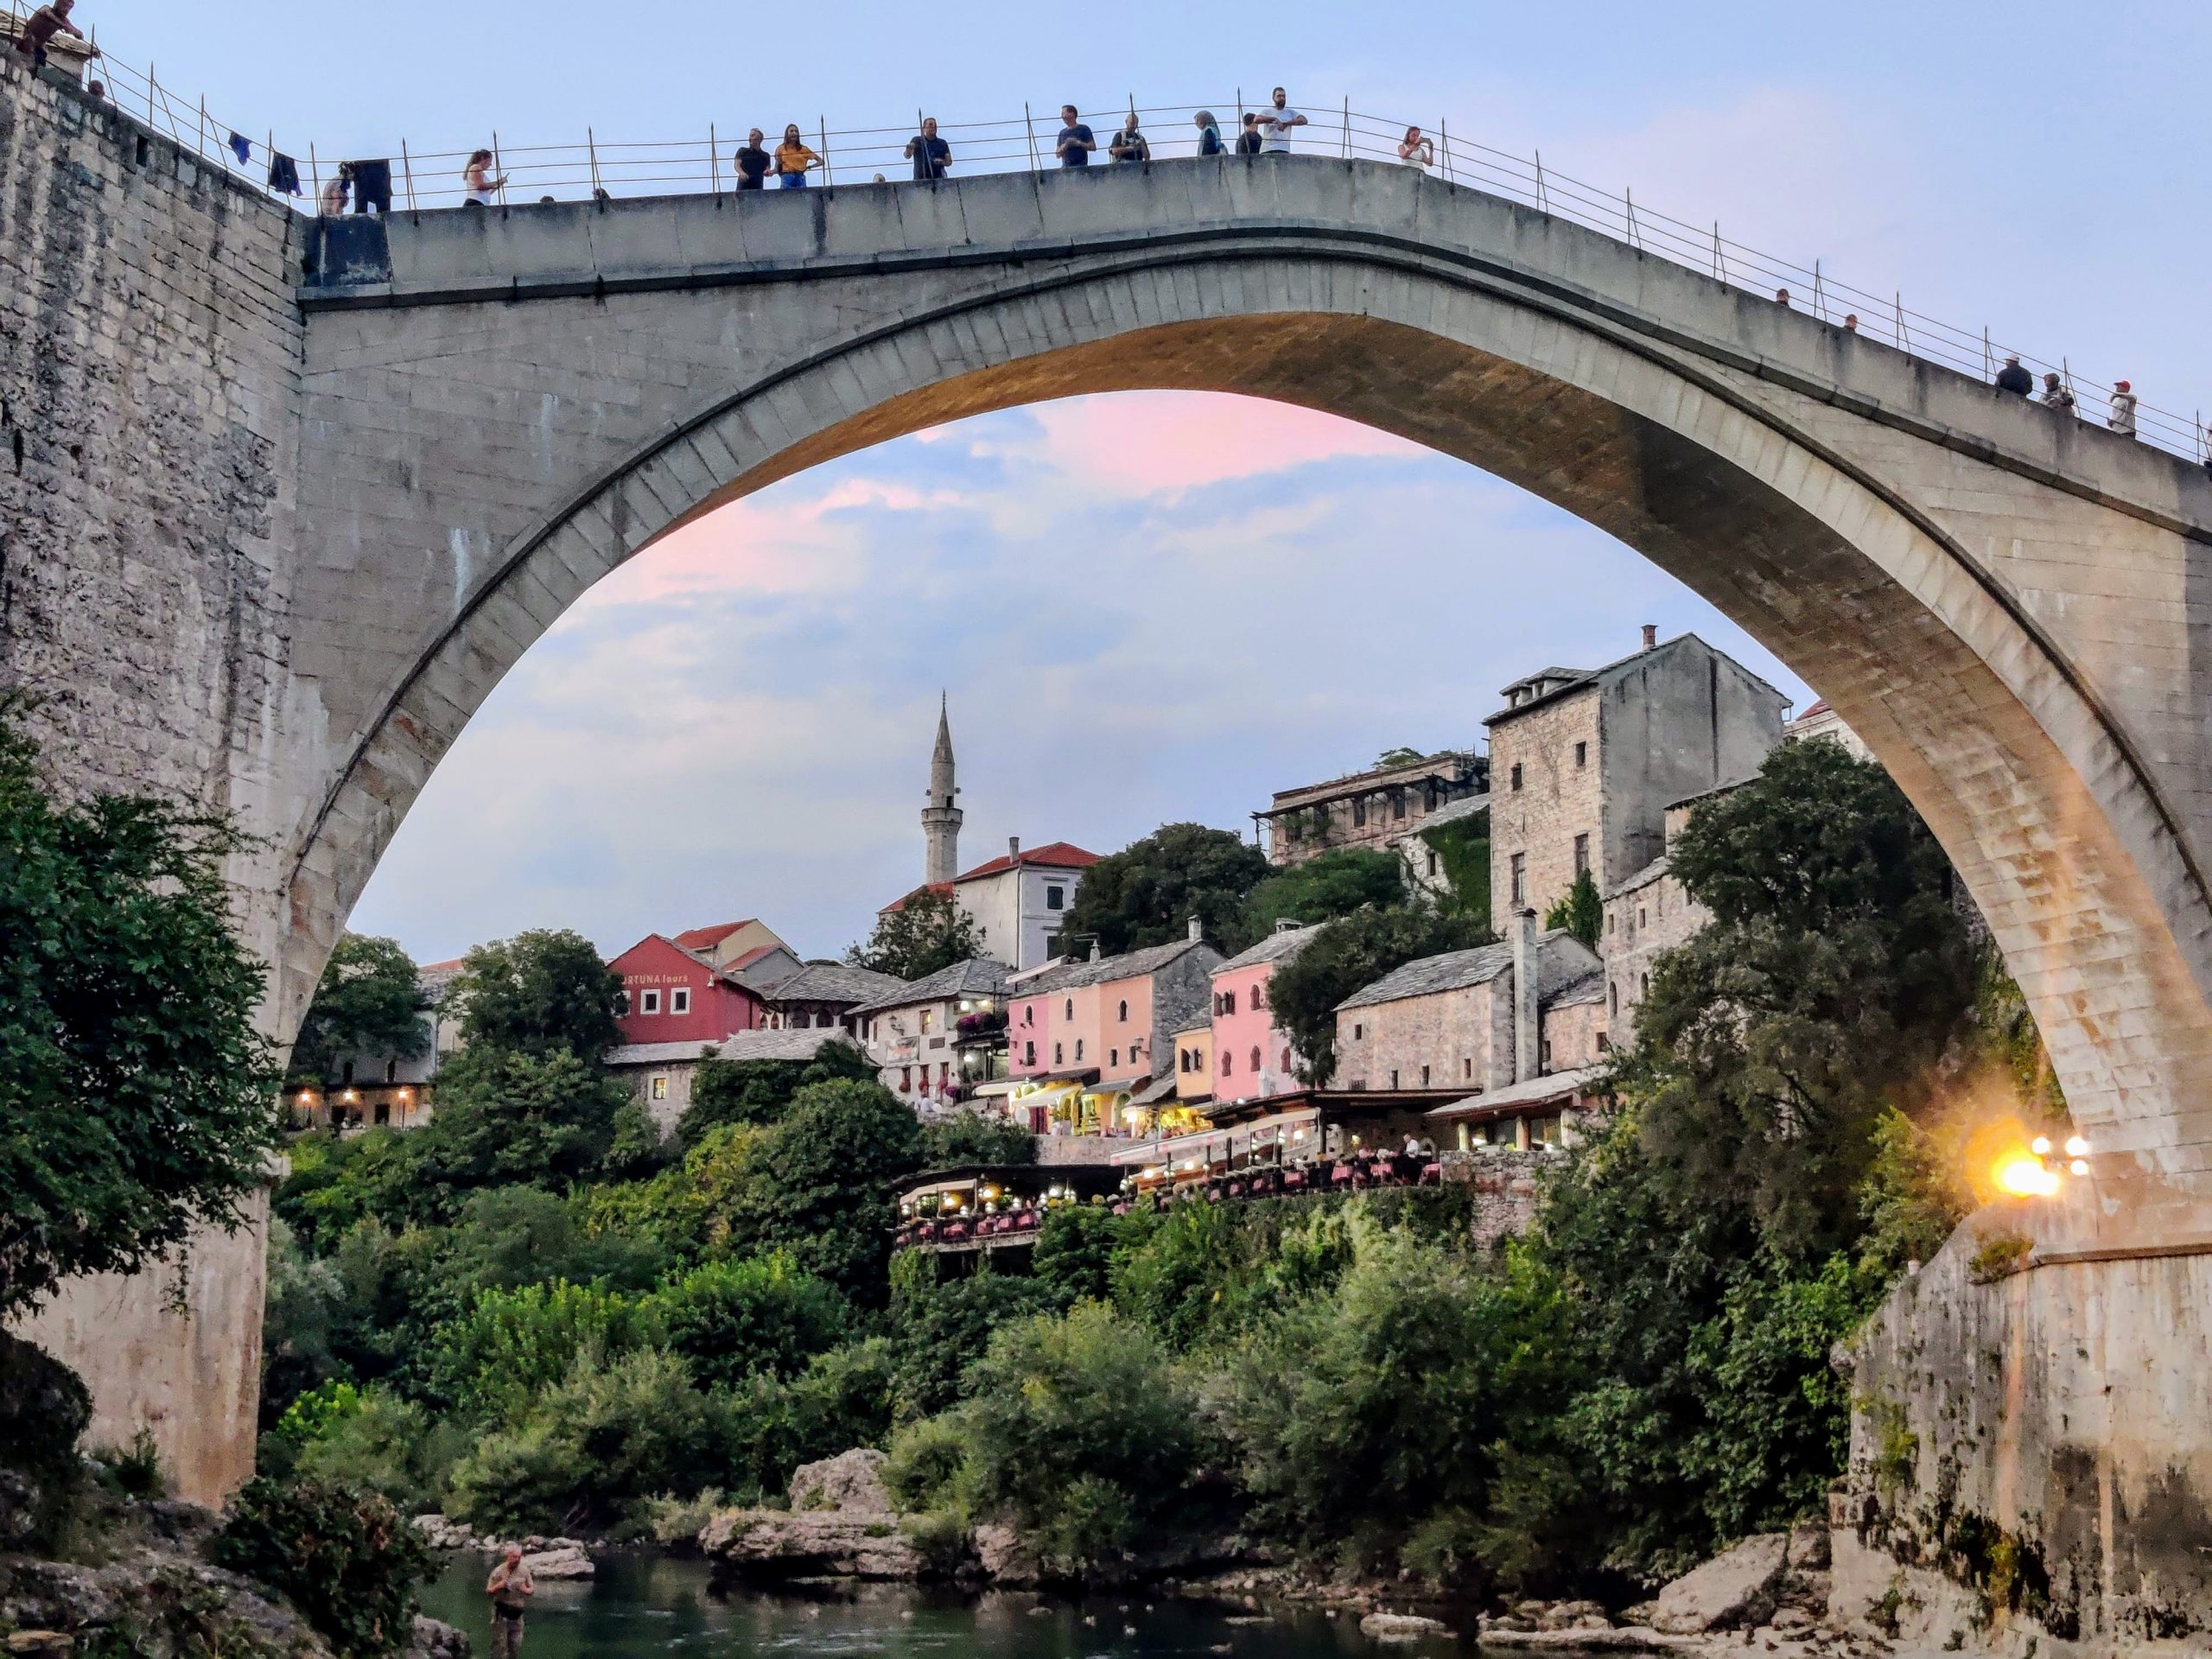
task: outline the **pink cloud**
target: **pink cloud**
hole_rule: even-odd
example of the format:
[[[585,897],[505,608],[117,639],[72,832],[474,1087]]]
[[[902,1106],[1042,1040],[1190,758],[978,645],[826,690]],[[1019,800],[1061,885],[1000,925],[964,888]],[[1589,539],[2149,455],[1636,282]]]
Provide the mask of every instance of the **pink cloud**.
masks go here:
[[[1349,420],[1298,406],[1241,396],[1180,392],[1130,392],[1068,400],[1039,406],[1031,412],[1044,432],[1038,459],[1101,493],[1120,495],[1170,493],[1336,459],[1414,456],[1426,453],[1420,445]]]

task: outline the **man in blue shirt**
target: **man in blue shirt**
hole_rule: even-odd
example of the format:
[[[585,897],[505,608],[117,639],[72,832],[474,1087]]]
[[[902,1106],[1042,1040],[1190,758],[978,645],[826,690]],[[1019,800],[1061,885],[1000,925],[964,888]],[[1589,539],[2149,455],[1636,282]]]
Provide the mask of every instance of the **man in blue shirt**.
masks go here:
[[[1064,105],[1061,112],[1064,124],[1058,138],[1056,151],[1063,167],[1087,167],[1096,146],[1092,129],[1079,121],[1077,108],[1071,104]]]
[[[918,181],[929,181],[942,179],[947,175],[951,158],[950,145],[938,135],[938,123],[935,118],[925,118],[921,124],[919,135],[906,145],[905,154],[913,162],[913,178]]]

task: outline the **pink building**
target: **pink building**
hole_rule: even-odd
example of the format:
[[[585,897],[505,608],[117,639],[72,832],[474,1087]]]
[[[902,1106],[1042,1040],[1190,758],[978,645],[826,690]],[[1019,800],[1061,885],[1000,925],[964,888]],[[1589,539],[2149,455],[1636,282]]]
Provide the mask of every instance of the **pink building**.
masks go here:
[[[1265,939],[1222,964],[1211,976],[1212,1008],[1213,1097],[1219,1102],[1232,1102],[1285,1093],[1302,1086],[1294,1069],[1297,1059],[1289,1036],[1275,1023],[1267,988],[1277,966],[1294,957],[1318,935],[1316,930],[1286,922]]]
[[[1156,1077],[1173,1077],[1173,1033],[1205,1010],[1210,976],[1219,963],[1218,954],[1195,938],[1111,957],[1065,963],[1036,976],[1008,994],[1008,1073],[1018,1083],[1062,1084],[1048,1094],[1017,1090],[1013,1103],[1030,1112],[1040,1128],[1047,1116],[1082,1128],[1118,1128],[1117,1115],[1127,1112],[1141,1084]]]

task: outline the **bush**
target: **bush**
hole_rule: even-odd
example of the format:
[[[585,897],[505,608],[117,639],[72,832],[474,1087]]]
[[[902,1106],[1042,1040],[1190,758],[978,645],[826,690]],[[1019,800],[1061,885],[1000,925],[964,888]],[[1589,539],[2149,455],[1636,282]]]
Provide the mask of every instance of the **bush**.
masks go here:
[[[921,1167],[924,1135],[912,1111],[878,1083],[846,1080],[810,1084],[798,1091],[784,1122],[767,1133],[751,1158],[730,1208],[729,1240],[735,1247],[787,1250],[799,1267],[830,1281],[858,1300],[880,1299],[897,1216],[893,1185]]]
[[[1035,1162],[1036,1138],[1028,1129],[1001,1118],[986,1117],[971,1108],[963,1109],[925,1125],[924,1160],[929,1168],[950,1168],[969,1165],[1024,1166]]]
[[[34,1344],[0,1331],[0,1550],[52,1545],[67,1529],[80,1487],[76,1444],[92,1419],[91,1398],[84,1384],[73,1370]]]
[[[416,1586],[434,1575],[429,1554],[420,1535],[386,1498],[344,1488],[301,1481],[287,1485],[257,1478],[236,1497],[210,1551],[216,1563],[267,1583],[287,1595],[342,1656],[365,1657],[399,1653],[411,1642]]]
[[[353,1409],[332,1419],[312,1437],[297,1443],[290,1470],[298,1478],[379,1493],[410,1516],[440,1507],[450,1472],[464,1450],[466,1436],[458,1425],[432,1418],[423,1406],[373,1386],[358,1395]]]
[[[709,1385],[732,1385],[755,1371],[787,1378],[842,1339],[849,1315],[843,1296],[824,1281],[798,1271],[786,1255],[779,1253],[745,1260],[713,1262],[664,1285],[650,1299],[670,1346],[689,1361],[695,1375]]]
[[[889,1431],[893,1373],[889,1344],[879,1337],[817,1356],[802,1374],[786,1382],[761,1373],[749,1377],[729,1398],[732,1423],[728,1453],[730,1477],[735,1491],[756,1502],[782,1495],[797,1467],[857,1446],[880,1445]]]
[[[489,1434],[459,1464],[451,1478],[454,1507],[479,1526],[527,1531],[608,1527],[632,1516],[649,1497],[692,1497],[711,1486],[726,1485],[734,1426],[728,1397],[699,1391],[684,1361],[664,1350],[646,1348],[602,1362],[585,1352],[565,1380],[543,1394],[513,1427]]]
[[[534,1396],[569,1378],[581,1359],[607,1360],[658,1341],[660,1332],[653,1304],[620,1293],[557,1281],[508,1292],[484,1292],[464,1318],[438,1328],[434,1368],[441,1392],[464,1410],[487,1418],[512,1417],[526,1408]]]
[[[887,1490],[902,1510],[918,1512],[944,1510],[956,1507],[959,1501],[959,1481],[967,1462],[969,1443],[965,1427],[951,1415],[941,1415],[906,1424],[893,1435],[881,1473]]]
[[[893,1402],[895,1417],[902,1421],[931,1415],[952,1405],[963,1395],[963,1374],[985,1352],[995,1333],[1039,1312],[1047,1304],[1045,1290],[1037,1280],[994,1272],[984,1262],[973,1274],[947,1281],[938,1278],[936,1258],[918,1254],[903,1256],[897,1264],[891,1320],[896,1363]]]

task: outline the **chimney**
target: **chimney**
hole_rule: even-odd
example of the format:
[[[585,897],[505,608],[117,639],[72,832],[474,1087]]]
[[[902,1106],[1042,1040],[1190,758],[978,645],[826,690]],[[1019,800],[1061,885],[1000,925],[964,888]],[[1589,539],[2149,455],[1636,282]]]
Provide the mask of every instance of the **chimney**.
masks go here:
[[[1656,643],[1656,625],[1647,623],[1642,626],[1642,645],[1643,649],[1648,650],[1654,648]]]
[[[1522,908],[1515,918],[1513,938],[1515,1082],[1532,1080],[1538,1075],[1541,1047],[1537,917],[1533,908]]]
[[[1195,943],[1203,942],[1203,925],[1200,917],[1194,912],[1189,918],[1187,925],[1187,937],[1190,941]]]
[[[1010,861],[1018,861],[1020,851],[1020,839],[1018,836],[1009,836],[1008,842]]]

